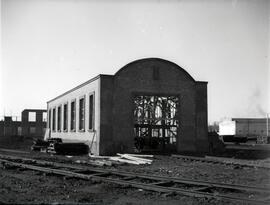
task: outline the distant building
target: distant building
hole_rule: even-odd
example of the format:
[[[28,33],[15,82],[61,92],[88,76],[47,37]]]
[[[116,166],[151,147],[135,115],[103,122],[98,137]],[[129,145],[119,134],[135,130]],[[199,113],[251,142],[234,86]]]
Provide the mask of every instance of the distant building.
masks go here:
[[[46,110],[38,109],[25,109],[24,111],[23,109],[21,116],[22,120],[20,121],[13,121],[11,116],[5,116],[3,121],[0,121],[0,137],[3,136],[10,136],[15,135],[29,137],[39,137],[37,138],[43,137],[44,133],[45,133],[46,125],[47,112]]]
[[[0,137],[3,136],[4,136],[21,135],[21,122],[19,121],[13,121],[11,116],[5,116],[3,121],[0,121]]]

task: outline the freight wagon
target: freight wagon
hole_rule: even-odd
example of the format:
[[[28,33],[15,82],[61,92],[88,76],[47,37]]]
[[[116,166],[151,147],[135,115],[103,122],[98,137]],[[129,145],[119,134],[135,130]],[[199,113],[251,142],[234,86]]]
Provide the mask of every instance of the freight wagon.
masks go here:
[[[266,118],[233,118],[230,120],[225,120],[219,123],[219,135],[222,136],[224,142],[229,142],[244,143],[250,140],[254,140],[258,143],[265,143],[269,141],[269,131],[270,133],[269,120]]]

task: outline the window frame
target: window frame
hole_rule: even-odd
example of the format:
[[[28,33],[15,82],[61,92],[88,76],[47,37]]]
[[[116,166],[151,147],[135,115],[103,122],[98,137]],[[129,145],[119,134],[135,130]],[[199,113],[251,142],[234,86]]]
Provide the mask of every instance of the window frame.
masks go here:
[[[68,106],[68,102],[67,102],[63,104],[63,132],[68,132],[68,112],[69,114],[68,110],[69,112]],[[65,105],[66,107],[66,113],[65,110]]]
[[[58,106],[57,107],[57,132],[61,132],[62,130],[62,104]],[[59,113],[59,108],[60,110],[60,116]]]
[[[28,122],[37,122],[37,113],[35,111],[32,111],[28,112]],[[29,118],[33,117],[34,115],[34,120]],[[33,113],[33,116],[32,115]]]
[[[85,95],[81,96],[79,99],[79,105],[78,103],[79,109],[78,108],[79,117],[79,129],[77,129],[81,132],[84,132],[85,130],[85,108],[86,102],[85,102],[86,100]],[[82,108],[83,108],[81,112],[81,100],[83,100],[83,103]],[[82,116],[82,120],[81,118]]]
[[[70,131],[72,132],[76,132],[76,99],[72,99],[74,100],[71,100],[70,105]],[[74,115],[73,117],[72,107],[72,103],[74,103]]]
[[[49,109],[48,117],[47,122],[48,120],[48,128],[51,129],[51,110],[53,109]]]
[[[95,92],[92,92],[88,94],[88,130],[89,132],[93,132],[95,129]],[[91,110],[91,106],[90,101],[91,95],[93,99],[92,106],[92,113]],[[91,126],[90,125],[90,121],[91,123],[92,121]],[[91,121],[90,120],[91,118]]]
[[[55,120],[56,116],[56,107],[53,107],[52,110],[53,110],[52,117],[52,132],[55,132],[56,130],[56,118]]]
[[[42,122],[47,122],[48,120],[48,113],[46,112],[42,112]],[[44,115],[46,115],[45,119],[44,116]]]

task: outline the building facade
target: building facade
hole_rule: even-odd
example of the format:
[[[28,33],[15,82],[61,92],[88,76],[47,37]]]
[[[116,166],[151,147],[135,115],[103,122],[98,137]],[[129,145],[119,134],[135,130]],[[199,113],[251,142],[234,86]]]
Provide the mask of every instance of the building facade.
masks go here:
[[[48,116],[48,121],[47,126],[51,131],[51,137],[61,138],[65,141],[73,141],[84,142],[88,144],[92,153],[100,155],[114,154],[118,152],[133,152],[134,148],[142,150],[165,150],[175,152],[207,152],[209,148],[209,144],[207,134],[207,82],[200,82],[196,81],[181,67],[171,62],[157,58],[149,58],[135,61],[128,64],[122,68],[114,75],[100,75],[47,102]]]

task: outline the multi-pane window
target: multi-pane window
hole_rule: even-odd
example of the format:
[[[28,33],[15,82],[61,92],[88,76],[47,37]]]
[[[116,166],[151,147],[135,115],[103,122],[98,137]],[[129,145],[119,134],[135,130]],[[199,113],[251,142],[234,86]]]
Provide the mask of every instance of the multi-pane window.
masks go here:
[[[94,128],[94,94],[91,94],[89,97],[89,130],[93,130]]]
[[[63,113],[64,111],[63,115],[64,113],[63,120],[63,130],[66,131],[67,131],[68,121],[68,104],[64,104],[64,108]]]
[[[72,101],[71,104],[71,119],[70,124],[71,122],[70,127],[70,129],[71,131],[75,131],[76,121],[76,112],[75,105],[75,101]]]
[[[52,124],[52,131],[55,131],[55,117],[56,111],[54,107],[53,111],[53,115]]]
[[[57,112],[57,130],[60,131],[61,131],[61,117],[62,111],[61,106],[59,106]]]
[[[36,122],[36,112],[29,112],[28,115],[28,121],[31,122]]]
[[[79,130],[82,130],[82,132],[85,128],[85,97],[84,97],[80,99],[79,102]]]

